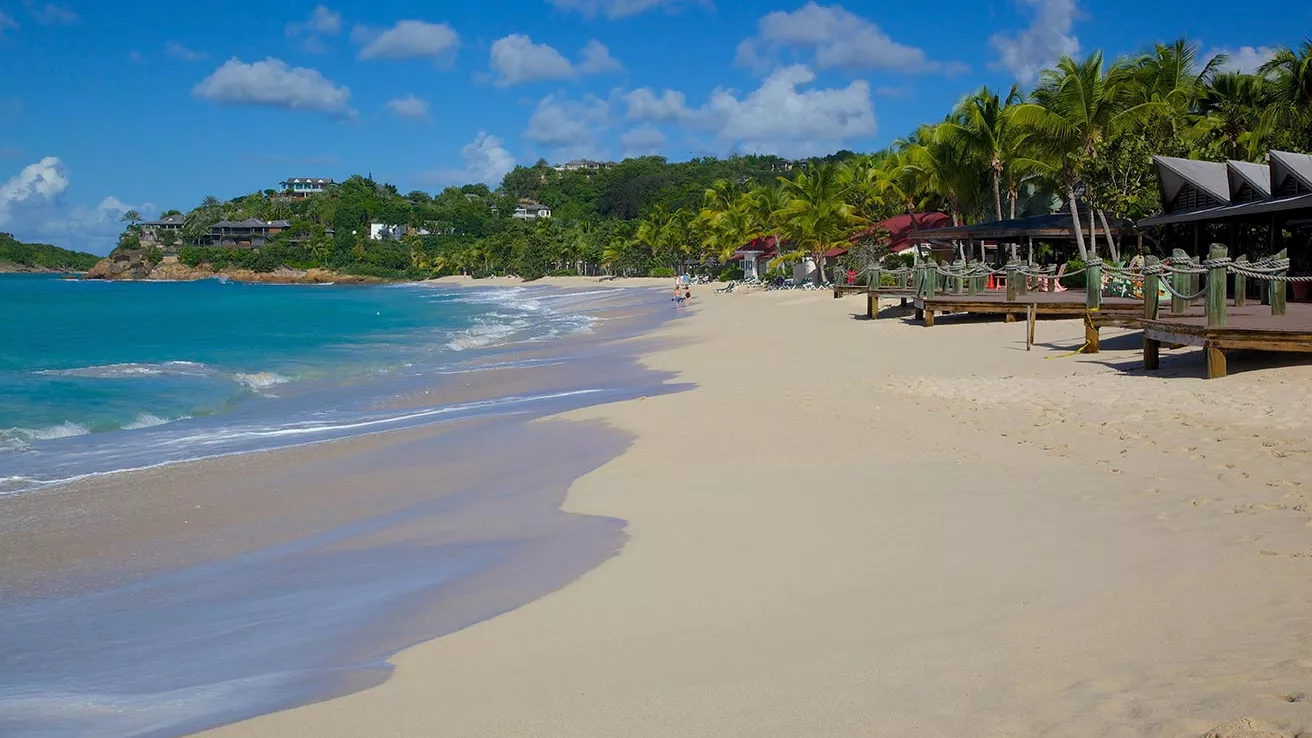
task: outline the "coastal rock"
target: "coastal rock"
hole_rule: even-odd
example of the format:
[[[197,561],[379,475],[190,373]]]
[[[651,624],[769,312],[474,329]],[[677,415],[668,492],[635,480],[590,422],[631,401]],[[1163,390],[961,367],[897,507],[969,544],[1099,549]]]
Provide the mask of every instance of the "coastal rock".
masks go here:
[[[277,284],[375,284],[387,281],[376,277],[341,274],[326,269],[314,268],[303,270],[282,267],[270,272],[259,272],[243,269],[231,269],[213,270],[206,266],[190,267],[180,262],[176,256],[166,256],[158,265],[151,265],[147,259],[145,250],[137,251],[117,251],[99,262],[85,275],[85,279],[164,281],[191,281],[221,276],[239,282]]]

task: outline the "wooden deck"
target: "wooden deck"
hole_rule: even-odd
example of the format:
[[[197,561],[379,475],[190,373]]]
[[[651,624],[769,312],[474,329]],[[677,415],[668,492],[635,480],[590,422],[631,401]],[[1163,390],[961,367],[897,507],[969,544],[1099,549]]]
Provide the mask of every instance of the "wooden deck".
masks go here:
[[[911,287],[889,286],[881,286],[878,290],[867,292],[867,317],[871,319],[877,319],[879,310],[879,298],[899,298],[902,307],[907,307],[908,301],[915,296],[915,289]]]
[[[833,285],[834,298],[839,298],[845,295],[854,294],[863,294],[867,292],[867,285],[855,284],[836,284]]]
[[[1012,322],[1019,316],[1026,315],[1032,305],[1035,309],[1036,317],[1052,316],[1071,317],[1081,317],[1087,313],[1086,294],[1083,290],[1070,290],[1062,292],[1031,292],[1008,301],[1006,291],[995,290],[972,295],[943,294],[928,298],[915,297],[917,319],[923,319],[926,326],[933,327],[936,315],[947,313],[970,313],[1003,314],[1007,322]],[[1099,312],[1109,314],[1120,314],[1141,315],[1143,311],[1143,301],[1134,298],[1104,297]]]

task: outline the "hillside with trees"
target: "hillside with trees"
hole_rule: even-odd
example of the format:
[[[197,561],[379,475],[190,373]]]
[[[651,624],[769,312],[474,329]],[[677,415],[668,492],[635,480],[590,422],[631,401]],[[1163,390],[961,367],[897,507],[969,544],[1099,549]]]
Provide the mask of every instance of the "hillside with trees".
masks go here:
[[[89,269],[99,261],[100,257],[87,253],[69,250],[47,244],[20,243],[10,234],[0,232],[0,272],[80,272]]]
[[[346,273],[410,279],[460,273],[476,275],[512,274],[531,279],[549,274],[665,275],[684,262],[717,263],[756,238],[774,237],[783,247],[778,263],[821,255],[833,247],[850,245],[859,233],[863,258],[878,258],[879,239],[870,226],[895,214],[941,210],[959,224],[1070,209],[1074,216],[1087,207],[1099,218],[1140,219],[1160,209],[1151,154],[1261,161],[1269,149],[1312,151],[1312,41],[1280,50],[1253,75],[1227,70],[1225,56],[1202,58],[1199,45],[1181,40],[1154,46],[1138,56],[1108,60],[1098,51],[1081,59],[1065,58],[1042,73],[1033,91],[978,89],[936,123],[923,125],[885,150],[793,162],[771,156],[743,156],[672,163],[660,157],[631,158],[610,168],[587,172],[557,172],[544,162],[510,171],[495,191],[481,184],[449,188],[435,195],[418,190],[402,195],[393,186],[355,175],[326,193],[297,201],[270,190],[223,202],[211,197],[189,212],[176,244],[183,263],[255,269],[323,267]],[[290,226],[257,250],[188,246],[217,220],[289,220]],[[550,219],[520,220],[511,216],[520,200],[538,201],[553,210]],[[408,226],[397,240],[369,241],[369,222]],[[1118,243],[1088,243],[1080,236],[1077,255],[1121,256]],[[123,236],[122,248],[139,248],[139,225],[133,224]]]

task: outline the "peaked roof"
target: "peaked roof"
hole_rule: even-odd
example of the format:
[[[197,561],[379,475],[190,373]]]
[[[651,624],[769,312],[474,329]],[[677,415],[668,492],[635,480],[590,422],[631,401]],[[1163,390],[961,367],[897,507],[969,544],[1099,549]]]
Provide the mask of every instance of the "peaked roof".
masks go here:
[[[287,184],[333,184],[334,180],[331,178],[302,178],[297,177],[293,178],[288,178],[282,183]]]
[[[1270,184],[1271,180],[1270,169],[1265,165],[1229,159],[1226,163],[1231,200],[1234,200],[1241,187],[1246,184],[1255,190],[1260,197],[1269,197],[1271,193]]]
[[[148,226],[173,225],[183,225],[185,221],[185,216],[178,214],[173,214],[155,221],[151,221],[145,224]]]
[[[1312,191],[1312,156],[1288,152],[1270,151],[1271,192],[1276,193],[1284,191],[1286,185],[1291,178],[1300,184],[1305,191]]]
[[[1187,187],[1191,187],[1214,201],[1213,205],[1222,205],[1230,202],[1230,187],[1228,171],[1226,165],[1221,163],[1172,157],[1154,156],[1153,160],[1157,167],[1163,206],[1172,212],[1179,208],[1175,206],[1177,198]]]
[[[1269,166],[1231,161],[1224,165],[1154,156],[1165,208],[1162,214],[1140,221],[1139,226],[1151,226],[1246,217],[1312,209],[1312,156],[1280,151],[1269,151]],[[1251,186],[1257,195],[1256,199],[1237,201],[1229,197],[1211,204],[1186,208],[1172,207],[1168,193],[1179,194],[1180,188],[1187,184],[1210,196],[1193,178],[1186,180],[1181,173],[1211,172],[1216,166],[1224,166],[1228,185],[1234,193],[1245,184]]]

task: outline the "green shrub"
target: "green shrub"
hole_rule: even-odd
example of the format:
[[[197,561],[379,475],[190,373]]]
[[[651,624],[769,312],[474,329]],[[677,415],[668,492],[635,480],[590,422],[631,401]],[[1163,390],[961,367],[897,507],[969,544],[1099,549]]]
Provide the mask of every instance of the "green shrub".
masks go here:
[[[718,275],[719,281],[735,281],[743,279],[744,273],[741,268],[724,268]]]
[[[162,262],[164,255],[162,250],[158,247],[151,247],[147,253],[147,260],[153,265],[157,265]]]
[[[675,276],[675,270],[668,267],[655,267],[650,272],[650,276],[658,278],[671,278]]]
[[[194,268],[205,262],[206,258],[204,250],[198,247],[190,246],[179,249],[179,261],[186,266]]]

